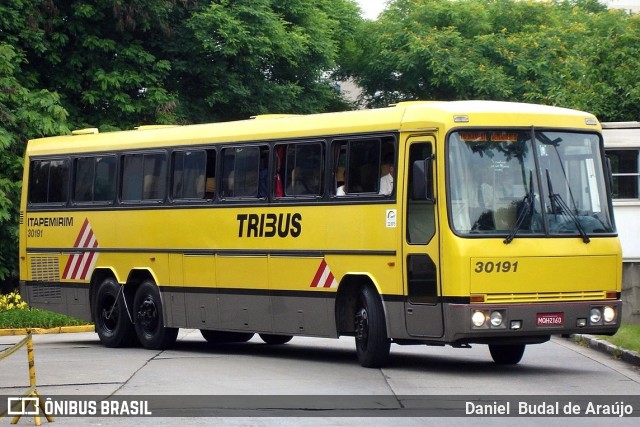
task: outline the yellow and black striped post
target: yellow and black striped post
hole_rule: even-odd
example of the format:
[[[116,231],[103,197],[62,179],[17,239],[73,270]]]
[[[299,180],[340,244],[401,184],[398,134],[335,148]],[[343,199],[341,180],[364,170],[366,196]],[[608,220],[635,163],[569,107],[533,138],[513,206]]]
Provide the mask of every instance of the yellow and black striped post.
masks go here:
[[[27,393],[22,397],[31,398],[26,405],[33,404],[34,421],[36,426],[41,425],[40,413],[44,414],[49,423],[54,421],[52,416],[46,413],[44,403],[42,399],[38,394],[36,388],[36,377],[34,351],[32,334],[31,330],[27,330],[27,336],[12,348],[2,355],[1,359],[8,356],[16,351],[22,346],[26,345],[29,371],[29,382],[30,387]],[[17,424],[23,414],[21,414],[13,417],[11,424]],[[39,409],[35,407],[35,403],[36,398],[39,404]],[[22,409],[27,409],[24,405]]]

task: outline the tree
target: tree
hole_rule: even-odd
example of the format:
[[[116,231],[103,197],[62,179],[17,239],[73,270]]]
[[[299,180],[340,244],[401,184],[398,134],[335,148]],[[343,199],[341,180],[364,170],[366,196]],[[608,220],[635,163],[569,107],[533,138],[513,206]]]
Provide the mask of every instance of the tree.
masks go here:
[[[638,48],[639,17],[619,11],[611,11],[594,0],[559,1],[549,2],[502,0],[394,0],[377,21],[365,23],[358,37],[359,51],[344,68],[364,89],[369,105],[384,105],[401,100],[422,99],[491,99],[534,102],[583,109],[593,112],[603,120],[637,119],[640,96],[636,82],[640,76]]]
[[[181,115],[195,121],[213,121],[246,118],[253,115],[274,112],[305,113],[344,109],[348,107],[331,85],[330,72],[337,68],[342,48],[348,45],[352,37],[349,30],[361,22],[356,5],[350,0],[233,0],[206,2],[186,17],[185,25],[176,26],[177,36],[167,49],[172,59],[173,67],[167,86],[171,91],[179,94],[179,107]]]
[[[21,85],[18,78],[22,73],[21,67],[25,58],[10,45],[0,42],[0,282],[17,274],[17,265],[18,217],[22,172],[22,160],[24,153],[25,142],[30,138],[48,135],[69,133],[65,123],[66,111],[60,104],[60,99],[56,94],[43,90],[31,90]]]
[[[170,66],[169,60],[157,58],[150,51],[150,46],[167,35],[169,31],[167,24],[169,15],[176,6],[171,0],[150,1],[142,0],[127,2],[120,0],[105,1],[95,0],[75,0],[62,2],[43,1],[32,17],[31,26],[44,33],[38,50],[22,44],[28,63],[28,70],[38,86],[58,93],[69,113],[69,119],[74,127],[128,128],[145,123],[165,123],[174,121],[175,96],[166,91],[164,85]],[[10,0],[15,3],[20,0]]]

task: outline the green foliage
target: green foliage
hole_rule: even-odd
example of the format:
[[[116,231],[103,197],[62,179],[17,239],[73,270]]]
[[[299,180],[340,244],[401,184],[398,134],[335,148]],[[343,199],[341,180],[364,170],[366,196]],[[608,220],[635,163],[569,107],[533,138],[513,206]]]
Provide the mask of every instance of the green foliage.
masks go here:
[[[43,310],[32,308],[27,309],[9,310],[0,311],[0,329],[44,328],[45,329],[64,326],[78,326],[87,325],[87,322],[68,316]]]
[[[630,350],[635,351],[640,353],[640,325],[630,324],[623,324],[615,335],[611,336],[604,336],[599,338],[604,339],[619,347]]]
[[[558,1],[550,2],[504,0],[394,0],[377,21],[365,23],[358,40],[359,50],[345,67],[363,87],[370,105],[384,105],[401,100],[422,99],[492,99],[534,102],[582,109],[595,113],[602,120],[637,120],[640,106],[640,86],[636,84],[640,77],[640,16],[609,9],[594,0]]]
[[[175,44],[168,46],[173,66],[169,87],[180,95],[179,106],[182,115],[196,121],[212,121],[245,118],[257,114],[278,112],[305,113],[344,109],[348,107],[331,87],[327,72],[337,69],[342,47],[346,46],[352,38],[350,30],[360,22],[356,5],[347,0],[279,0],[236,0],[208,2],[195,10],[177,30]]]
[[[30,138],[54,134],[69,133],[66,124],[66,111],[60,104],[59,95],[45,90],[29,89],[21,84],[22,70],[25,57],[10,45],[0,42],[0,281],[17,274],[17,248],[19,204],[21,188],[22,160],[26,141]]]

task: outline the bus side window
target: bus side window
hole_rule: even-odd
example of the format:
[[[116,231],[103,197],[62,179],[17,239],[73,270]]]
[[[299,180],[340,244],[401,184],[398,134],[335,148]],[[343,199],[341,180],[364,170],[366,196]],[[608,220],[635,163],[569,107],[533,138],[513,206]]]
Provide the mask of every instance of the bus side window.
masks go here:
[[[312,196],[321,196],[323,189],[322,181],[324,174],[324,145],[317,142],[303,143],[289,144],[285,146],[280,145],[275,149],[283,152],[284,165],[281,167],[284,178],[284,196],[291,197],[303,196],[307,197]]]
[[[395,167],[395,140],[391,137],[372,138],[343,141],[335,141],[332,147],[333,159],[333,173],[336,196],[354,195],[360,193],[371,194],[392,195],[394,186],[393,179]]]
[[[266,197],[266,194],[263,195],[259,193],[261,170],[261,158],[268,155],[268,149],[265,145],[261,147],[255,146],[247,147],[227,147],[222,150],[222,197],[229,198]],[[263,170],[262,174],[265,179],[268,179]]]
[[[116,160],[115,156],[102,156],[98,157],[80,157],[75,160],[73,198],[74,202],[112,202],[115,195],[115,187],[116,179],[115,172]]]
[[[42,204],[51,203],[58,204],[67,202],[69,178],[69,162],[65,159],[56,159],[54,160],[35,160],[31,162],[30,169],[29,198],[29,203]]]
[[[215,150],[189,150],[174,152],[172,158],[172,173],[171,196],[174,200],[194,200],[212,199],[215,194]]]
[[[410,166],[417,161],[427,159],[432,153],[432,148],[431,144],[424,142],[412,144],[409,150],[409,154],[407,188],[407,226],[406,233],[407,241],[411,244],[426,244],[431,240],[435,233],[435,207],[432,201],[414,199],[413,194],[413,181],[414,168]]]
[[[166,155],[159,153],[148,153],[143,154],[126,154],[123,159],[122,186],[121,197],[123,201],[160,201],[164,199],[166,183]]]

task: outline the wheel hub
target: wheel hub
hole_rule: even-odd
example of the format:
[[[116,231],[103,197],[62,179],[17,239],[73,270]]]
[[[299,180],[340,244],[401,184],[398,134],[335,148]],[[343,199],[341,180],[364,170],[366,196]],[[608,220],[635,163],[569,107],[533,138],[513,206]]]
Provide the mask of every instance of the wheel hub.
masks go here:
[[[355,314],[355,336],[358,341],[365,343],[367,342],[368,334],[368,316],[367,312],[363,307]]]
[[[154,326],[157,318],[157,312],[154,301],[151,297],[147,297],[140,305],[137,313],[137,317],[146,330]]]

